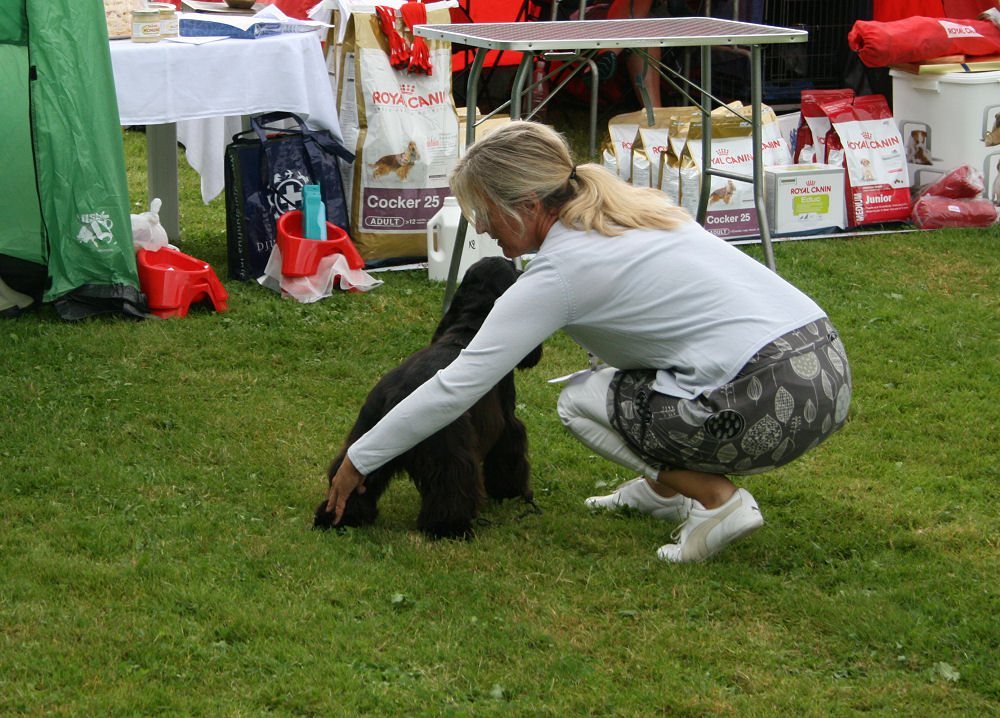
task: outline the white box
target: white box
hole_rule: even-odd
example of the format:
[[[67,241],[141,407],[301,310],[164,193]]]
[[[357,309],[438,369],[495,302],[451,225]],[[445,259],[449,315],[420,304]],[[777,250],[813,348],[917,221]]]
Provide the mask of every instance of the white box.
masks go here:
[[[791,164],[765,167],[766,204],[770,231],[773,235],[806,234],[845,226],[845,179],[843,167],[824,164]]]
[[[900,129],[906,150],[911,183],[916,187],[931,184],[959,166],[969,165],[982,171],[988,188],[992,187],[999,174],[1000,146],[1000,71],[964,73],[916,74],[897,69],[890,69],[893,85],[893,115]]]

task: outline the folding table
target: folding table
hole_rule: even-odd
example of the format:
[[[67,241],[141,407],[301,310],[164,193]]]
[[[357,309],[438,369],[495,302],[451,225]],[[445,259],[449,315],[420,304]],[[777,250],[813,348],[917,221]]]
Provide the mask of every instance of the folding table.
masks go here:
[[[761,238],[767,265],[774,271],[775,266],[763,195],[764,174],[761,151],[755,151],[752,176],[711,168],[711,104],[725,105],[711,93],[711,48],[717,46],[750,47],[750,81],[751,117],[730,109],[751,124],[754,147],[761,148],[761,46],[766,44],[801,43],[809,38],[806,31],[707,17],[640,19],[437,25],[418,25],[413,32],[428,39],[444,40],[477,48],[467,81],[467,107],[472,109],[467,121],[467,145],[474,143],[479,78],[487,50],[518,51],[524,54],[513,83],[509,112],[513,119],[520,118],[522,98],[531,93],[532,87],[525,87],[533,58],[538,54],[573,59],[581,68],[585,63],[594,74],[593,58],[604,49],[629,48],[638,53],[666,79],[702,110],[704,139],[702,153],[703,178],[698,213],[698,221],[704,221],[711,187],[705,176],[713,175],[736,180],[752,182]],[[701,47],[701,69],[700,84],[686,78],[650,56],[648,49],[654,47]],[[444,300],[446,308],[454,291],[467,224],[463,217],[458,229]],[[701,96],[697,101],[688,94],[687,88]],[[596,123],[592,109],[591,131]],[[553,94],[562,88],[561,84],[552,89]]]

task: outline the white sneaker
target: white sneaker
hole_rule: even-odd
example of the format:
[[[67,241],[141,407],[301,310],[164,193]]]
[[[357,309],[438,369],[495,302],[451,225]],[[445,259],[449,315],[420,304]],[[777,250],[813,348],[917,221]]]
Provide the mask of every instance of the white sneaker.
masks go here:
[[[699,502],[694,502],[686,521],[671,534],[671,538],[679,542],[660,547],[656,554],[661,560],[677,563],[704,561],[716,555],[731,543],[751,533],[764,524],[763,517],[755,500],[749,492],[741,488],[724,504],[716,509],[704,509]]]
[[[686,519],[692,507],[692,500],[679,494],[666,499],[655,492],[644,477],[639,477],[622,484],[614,493],[603,496],[593,496],[586,499],[585,505],[590,508],[601,508],[612,510],[628,507],[663,521],[678,523]]]

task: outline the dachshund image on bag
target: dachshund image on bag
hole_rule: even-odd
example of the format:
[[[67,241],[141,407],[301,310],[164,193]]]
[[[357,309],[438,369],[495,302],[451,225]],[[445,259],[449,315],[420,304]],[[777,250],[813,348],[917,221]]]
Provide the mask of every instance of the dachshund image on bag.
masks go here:
[[[405,180],[413,167],[420,158],[415,142],[410,141],[405,152],[398,154],[384,156],[368,166],[374,169],[373,178],[378,178],[384,175],[394,172],[400,180]]]
[[[314,528],[372,525],[378,514],[377,503],[394,475],[406,472],[413,481],[422,499],[416,527],[431,537],[465,538],[472,535],[474,521],[485,498],[501,499],[520,497],[529,503],[534,495],[530,487],[526,427],[515,415],[516,401],[514,375],[511,371],[463,415],[421,443],[367,475],[363,493],[351,492],[339,524],[334,524],[334,512],[328,512],[326,499],[315,510]],[[328,476],[331,483],[346,455],[347,449],[396,405],[438,371],[451,363],[474,337],[499,296],[514,283],[519,273],[504,257],[488,257],[471,265],[434,333],[430,345],[415,352],[382,377],[368,395],[342,449],[329,467]],[[539,345],[519,362],[518,369],[530,368],[540,361],[542,349]]]

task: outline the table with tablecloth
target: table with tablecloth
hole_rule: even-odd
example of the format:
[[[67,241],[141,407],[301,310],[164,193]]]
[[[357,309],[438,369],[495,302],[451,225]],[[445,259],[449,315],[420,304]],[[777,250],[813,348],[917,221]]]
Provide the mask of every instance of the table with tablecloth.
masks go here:
[[[111,40],[111,55],[121,124],[125,126],[146,125],[149,196],[162,199],[161,220],[171,239],[179,237],[177,182],[177,141],[184,145],[188,162],[201,176],[201,197],[206,204],[224,190],[224,148],[242,128],[242,116],[279,110],[297,113],[312,129],[327,130],[341,139],[334,93],[318,34],[312,32],[283,34],[249,40],[227,39],[195,44],[165,40],[154,43],[134,43],[128,40]]]

